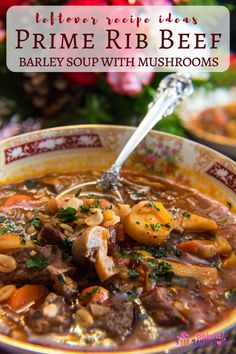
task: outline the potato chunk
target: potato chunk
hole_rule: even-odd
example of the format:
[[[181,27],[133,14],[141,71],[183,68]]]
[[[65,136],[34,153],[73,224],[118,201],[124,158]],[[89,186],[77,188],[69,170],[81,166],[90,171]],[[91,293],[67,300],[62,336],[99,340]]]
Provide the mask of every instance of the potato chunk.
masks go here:
[[[124,219],[124,227],[127,234],[132,238],[142,244],[149,246],[153,245],[154,246],[159,244],[165,242],[169,234],[173,227],[173,220],[170,214],[165,208],[162,203],[154,201],[142,201],[135,205],[134,205],[131,211]]]
[[[14,233],[11,233],[7,234],[1,235],[0,240],[0,252],[2,253],[6,253],[11,252],[19,248],[29,247],[33,247],[35,246],[32,242],[32,241],[28,239],[24,239],[24,242],[22,242],[22,238],[18,235]]]

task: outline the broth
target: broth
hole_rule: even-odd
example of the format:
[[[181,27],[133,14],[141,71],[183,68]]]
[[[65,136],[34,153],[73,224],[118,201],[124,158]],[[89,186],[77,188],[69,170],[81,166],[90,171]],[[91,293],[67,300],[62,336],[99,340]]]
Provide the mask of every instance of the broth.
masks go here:
[[[59,202],[54,199],[62,190],[83,181],[94,179],[98,173],[86,171],[78,174],[52,175],[0,187],[0,332],[9,336],[35,343],[64,348],[72,347],[93,350],[120,348],[132,349],[175,340],[183,330],[191,334],[207,328],[224,318],[236,306],[236,218],[227,207],[195,190],[162,178],[123,171],[123,176],[128,182],[121,191],[125,203],[115,205],[107,200],[98,198],[91,194],[81,197],[78,192],[75,196]],[[144,197],[137,185],[148,186],[148,195]]]

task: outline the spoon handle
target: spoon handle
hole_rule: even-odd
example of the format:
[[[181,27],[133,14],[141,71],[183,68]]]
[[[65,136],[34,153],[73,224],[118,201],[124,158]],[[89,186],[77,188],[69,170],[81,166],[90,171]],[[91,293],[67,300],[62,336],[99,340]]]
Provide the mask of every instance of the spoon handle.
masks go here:
[[[177,105],[186,97],[192,94],[193,88],[190,79],[186,76],[182,74],[173,74],[165,77],[161,82],[159,86],[155,97],[153,101],[150,105],[148,111],[146,115],[140,124],[126,144],[120,153],[116,161],[113,166],[121,167],[124,162],[137,146],[155,125],[164,117],[172,113]]]
[[[110,169],[103,174],[100,179],[99,182],[103,189],[108,189],[116,186],[119,178],[119,172],[122,165],[137,146],[149,132],[153,127],[158,122],[164,117],[172,113],[175,107],[185,98],[193,93],[193,88],[191,80],[187,75],[179,73],[171,74],[165,77],[160,83],[154,99],[149,106],[148,112],[134,132],[120,153],[117,159]]]

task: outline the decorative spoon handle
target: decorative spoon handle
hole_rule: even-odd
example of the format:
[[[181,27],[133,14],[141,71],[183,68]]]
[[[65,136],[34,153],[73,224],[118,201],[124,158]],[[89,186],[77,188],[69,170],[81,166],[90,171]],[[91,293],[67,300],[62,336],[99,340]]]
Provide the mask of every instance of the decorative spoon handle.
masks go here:
[[[137,146],[156,124],[164,117],[172,113],[175,107],[185,98],[193,93],[193,86],[190,78],[185,74],[177,73],[175,74],[171,74],[165,77],[160,83],[155,96],[148,109],[148,112],[130,138],[120,153],[116,161],[112,166],[112,167],[103,173],[98,182],[103,190],[114,189],[118,183],[120,170],[122,165]]]

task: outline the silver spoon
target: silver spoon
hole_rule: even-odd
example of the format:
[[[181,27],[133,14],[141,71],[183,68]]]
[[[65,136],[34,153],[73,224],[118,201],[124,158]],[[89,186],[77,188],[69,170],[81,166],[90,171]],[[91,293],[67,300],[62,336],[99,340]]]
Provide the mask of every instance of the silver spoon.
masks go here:
[[[137,146],[150,131],[153,127],[158,122],[164,117],[172,113],[177,105],[184,99],[193,93],[193,86],[190,78],[185,74],[177,73],[175,74],[171,74],[165,77],[160,83],[155,96],[148,108],[148,112],[134,132],[120,153],[114,164],[107,170],[96,180],[82,183],[71,187],[61,192],[56,198],[59,199],[69,196],[79,190],[81,190],[80,196],[90,193],[99,197],[107,198],[110,200],[122,202],[122,197],[119,191],[119,187],[123,184],[128,184],[129,182],[120,178],[120,171],[123,164]],[[136,185],[145,195],[145,186]],[[86,187],[87,191],[82,190]],[[93,187],[93,190],[87,190]]]

